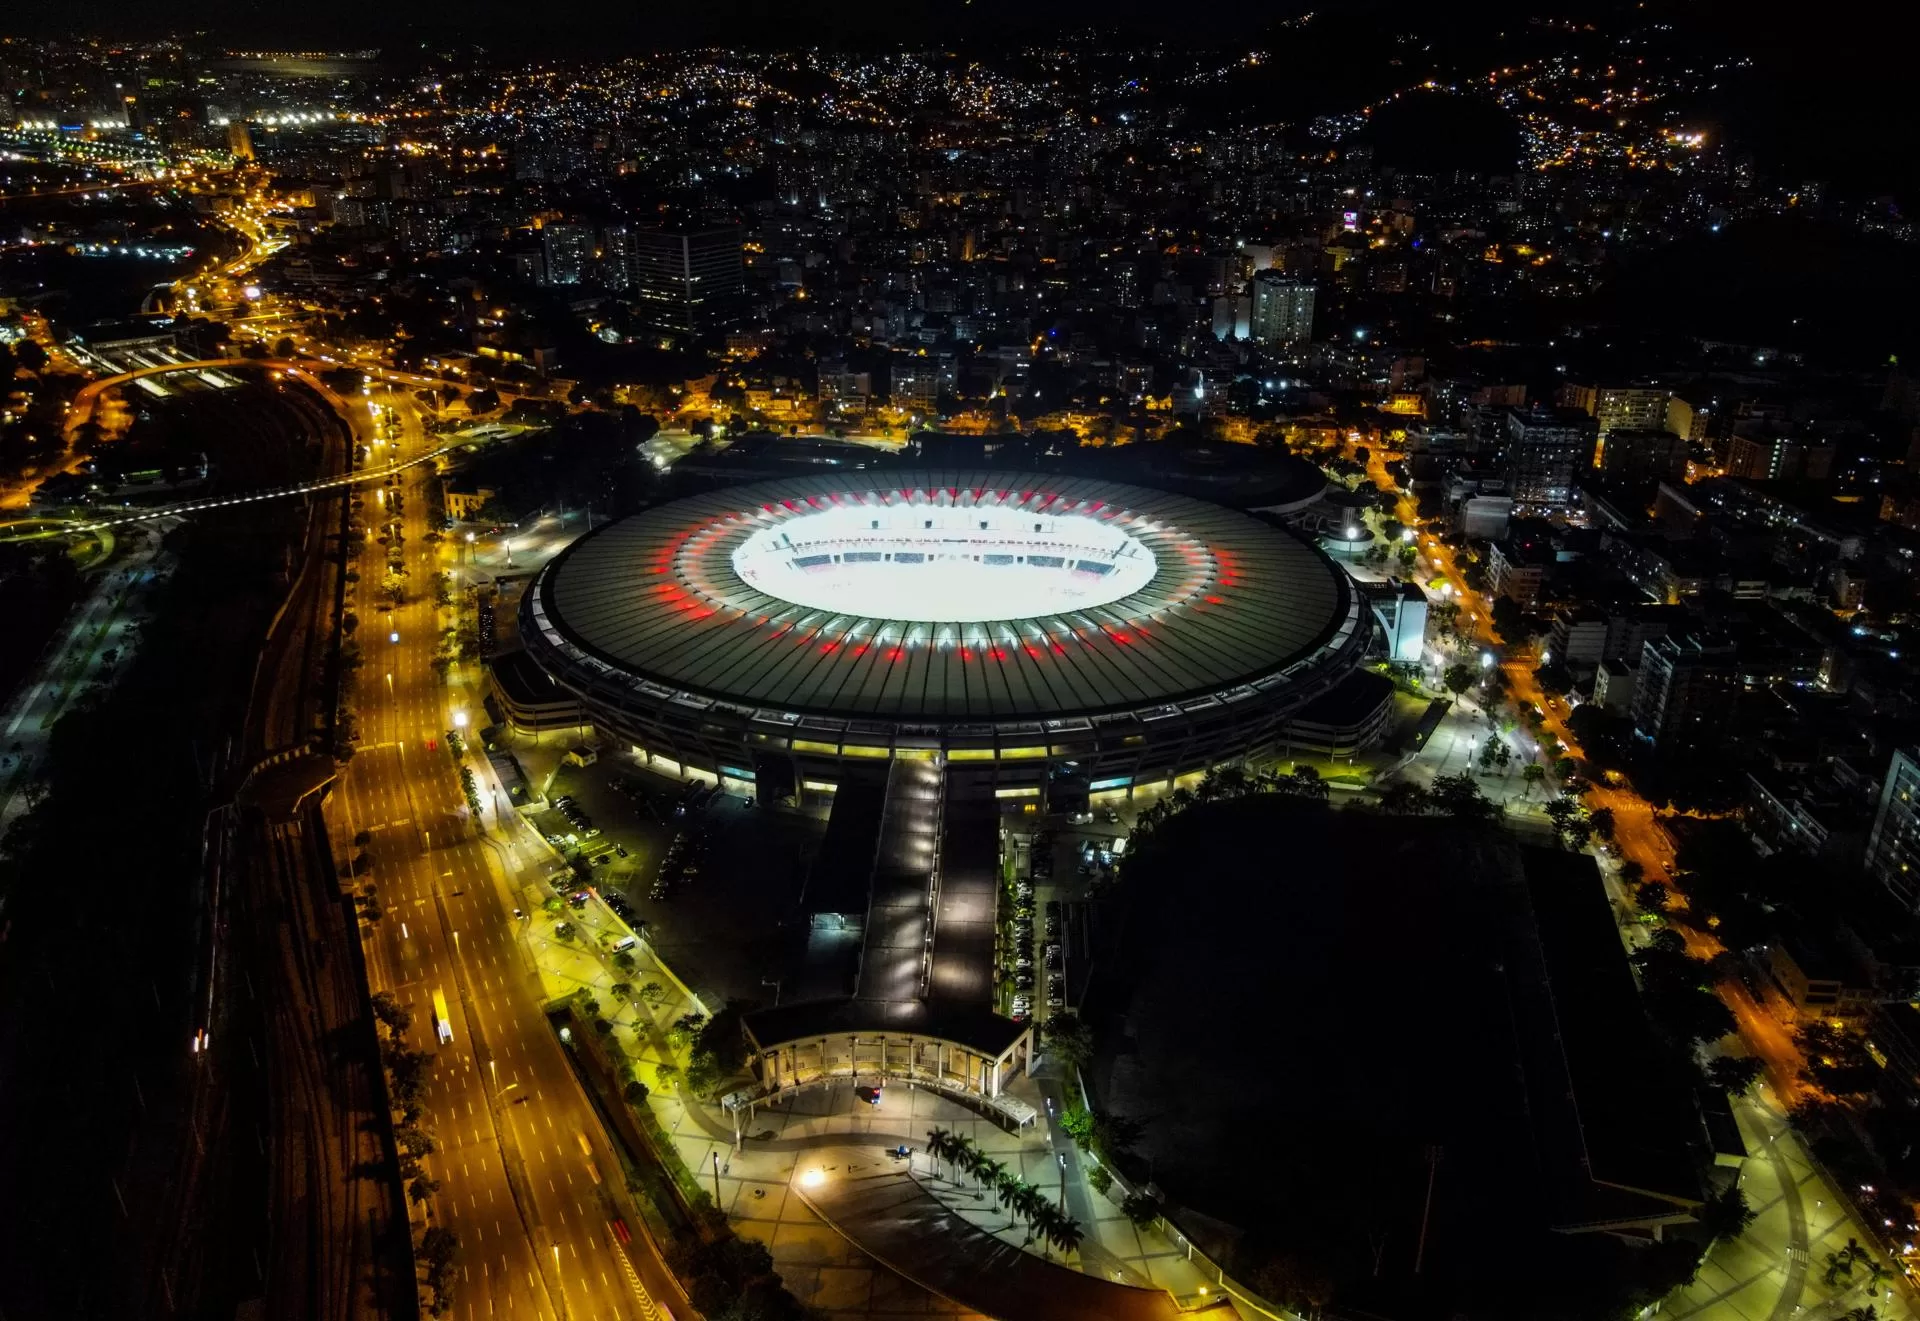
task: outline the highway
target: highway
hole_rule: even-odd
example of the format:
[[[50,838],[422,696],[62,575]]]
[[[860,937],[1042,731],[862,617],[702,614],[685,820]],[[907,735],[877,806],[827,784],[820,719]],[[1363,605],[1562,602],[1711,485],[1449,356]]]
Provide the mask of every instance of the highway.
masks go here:
[[[377,887],[384,918],[361,928],[372,990],[391,992],[413,1014],[407,1042],[435,1057],[422,1109],[438,1149],[422,1163],[440,1187],[425,1205],[428,1215],[459,1236],[452,1312],[454,1318],[645,1318],[692,1315],[663,1264],[646,1246],[618,1175],[619,1167],[542,1009],[543,998],[507,884],[504,845],[477,837],[445,736],[452,723],[446,688],[431,666],[443,614],[431,603],[438,548],[427,543],[423,470],[412,470],[399,482],[411,602],[387,612],[378,599],[381,548],[369,548],[354,601],[363,653],[357,704],[362,742],[329,806],[330,828],[344,855],[357,831],[370,832],[368,879]],[[411,400],[393,397],[402,425],[401,453],[426,445]],[[436,991],[447,999],[452,1039],[439,1041],[432,1006]],[[616,1218],[633,1234],[629,1246],[615,1240]]]

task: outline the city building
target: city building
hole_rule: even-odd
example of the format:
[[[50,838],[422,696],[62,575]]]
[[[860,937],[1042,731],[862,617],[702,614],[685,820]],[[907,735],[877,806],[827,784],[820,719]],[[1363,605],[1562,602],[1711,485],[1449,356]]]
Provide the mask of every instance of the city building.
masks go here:
[[[1595,670],[1607,656],[1608,620],[1604,612],[1592,609],[1556,611],[1549,634],[1546,656],[1542,659],[1562,666],[1579,673]]]
[[[1732,711],[1736,685],[1732,644],[1684,635],[1655,638],[1644,644],[1630,712],[1636,735],[1664,752],[1696,750],[1722,743],[1726,735],[1725,723]]]
[[[225,129],[228,152],[236,164],[252,163],[256,158],[248,125],[244,120],[236,118],[228,122]]]
[[[637,316],[651,329],[681,335],[700,335],[724,328],[739,319],[745,298],[745,273],[740,229],[730,226],[699,230],[633,230],[630,235],[631,294]]]
[[[1517,511],[1537,515],[1565,514],[1575,506],[1575,478],[1592,466],[1596,432],[1593,420],[1578,411],[1537,407],[1501,409],[1502,431],[1500,442],[1504,452],[1508,486]]]
[[[1523,607],[1531,606],[1537,602],[1553,558],[1552,550],[1532,543],[1504,540],[1490,546],[1488,561],[1488,583],[1492,595],[1507,597]]]
[[[1594,419],[1598,437],[1603,441],[1617,429],[1650,430],[1665,430],[1671,391],[1659,386],[1618,386],[1570,385],[1561,391],[1560,399],[1563,405],[1580,410]]]
[[[546,284],[555,285],[578,285],[588,282],[592,270],[595,251],[595,231],[590,225],[568,223],[545,225],[541,231]]]
[[[1302,343],[1311,340],[1316,289],[1312,283],[1287,277],[1274,269],[1260,271],[1252,282],[1252,300],[1249,315],[1249,331],[1251,339],[1266,345]]]
[[[1884,779],[1866,849],[1866,869],[1870,877],[1879,882],[1906,909],[1920,914],[1920,802],[1920,751],[1904,747],[1895,751]]]
[[[1638,483],[1655,482],[1682,477],[1686,471],[1688,459],[1688,441],[1663,429],[1617,428],[1599,435],[1596,460],[1601,471],[1607,476]]]
[[[1602,661],[1595,673],[1591,701],[1614,715],[1625,716],[1630,715],[1638,672],[1620,659],[1610,658]]]
[[[1727,475],[1752,480],[1825,480],[1830,474],[1836,451],[1831,443],[1801,435],[1762,428],[1749,432],[1736,432],[1729,443],[1725,470]]]

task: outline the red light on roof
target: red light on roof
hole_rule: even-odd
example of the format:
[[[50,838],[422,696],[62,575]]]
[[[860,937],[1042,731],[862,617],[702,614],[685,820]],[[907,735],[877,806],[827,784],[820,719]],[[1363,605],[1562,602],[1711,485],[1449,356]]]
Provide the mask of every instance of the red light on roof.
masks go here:
[[[1008,658],[1004,649],[999,647],[993,647],[987,654],[993,659],[997,661],[1003,661]]]
[[[830,641],[823,644],[820,649],[823,654],[831,654],[837,650],[840,644],[836,641]]]
[[[895,647],[890,649],[887,654],[887,658],[889,662],[898,662],[905,658],[905,651],[901,648]]]
[[[864,655],[869,649],[870,644],[864,643],[860,643],[851,649],[853,655],[858,656]]]
[[[1036,645],[1030,643],[1025,645],[1024,649],[1027,655],[1036,659],[1040,658],[1043,654],[1042,650]]]
[[[1217,605],[1222,605],[1226,603],[1222,597],[1215,595],[1209,595],[1204,599],[1208,604]]]

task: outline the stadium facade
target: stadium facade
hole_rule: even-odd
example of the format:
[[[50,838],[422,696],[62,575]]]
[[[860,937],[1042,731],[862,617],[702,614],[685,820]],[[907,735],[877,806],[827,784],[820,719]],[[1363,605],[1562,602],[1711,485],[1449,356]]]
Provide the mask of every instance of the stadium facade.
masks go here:
[[[988,769],[999,786],[1040,788],[1065,769],[1095,792],[1168,779],[1224,762],[1284,754],[1289,717],[1347,677],[1365,650],[1372,622],[1350,579],[1315,548],[1283,529],[1199,499],[1109,481],[990,470],[881,469],[760,482],[695,496],[617,522],[581,540],[545,568],[522,602],[521,635],[533,660],[581,701],[595,726],[670,769],[747,782],[836,782],[849,768],[902,758]]]

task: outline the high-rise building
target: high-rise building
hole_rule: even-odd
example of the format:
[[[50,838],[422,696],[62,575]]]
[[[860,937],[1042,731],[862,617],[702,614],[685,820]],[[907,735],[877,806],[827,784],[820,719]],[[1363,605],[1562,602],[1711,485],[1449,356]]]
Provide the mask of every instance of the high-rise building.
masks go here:
[[[1529,409],[1511,408],[1503,410],[1502,445],[1505,455],[1509,489],[1518,513],[1544,514],[1565,513],[1575,504],[1575,476],[1590,467],[1597,433],[1593,420],[1578,411],[1535,406]]]
[[[1289,278],[1270,268],[1258,273],[1252,283],[1252,304],[1250,314],[1250,337],[1261,344],[1284,344],[1304,342],[1311,339],[1315,296],[1315,288],[1311,283]]]
[[[738,227],[728,226],[696,231],[634,231],[630,236],[633,299],[641,321],[657,330],[696,336],[726,326],[738,318],[745,302],[745,276],[741,235]]]
[[[1751,480],[1784,480],[1789,479],[1824,480],[1830,475],[1836,447],[1817,439],[1784,433],[1758,430],[1751,433],[1734,435],[1730,443],[1726,465],[1726,474]]]
[[[1866,850],[1865,865],[1869,876],[1883,884],[1905,908],[1920,913],[1920,749],[1896,749],[1883,783]]]
[[[633,232],[623,225],[607,228],[604,234],[600,281],[609,289],[624,292],[633,289],[634,275]]]
[[[229,152],[235,163],[250,163],[256,159],[248,127],[244,120],[235,118],[229,120],[226,126],[226,139]]]
[[[1610,432],[1599,432],[1599,451],[1596,461],[1600,469],[1609,476],[1637,482],[1651,482],[1681,477],[1685,473],[1688,456],[1688,441],[1665,430],[1618,427]]]
[[[541,231],[547,283],[553,285],[579,285],[587,282],[595,253],[595,231],[590,225],[568,224],[547,224]]]
[[[1560,399],[1561,404],[1579,409],[1594,418],[1599,436],[1603,439],[1616,428],[1656,430],[1665,428],[1671,390],[1655,386],[1570,385],[1562,388]]]
[[[1665,752],[1708,747],[1724,739],[1737,688],[1731,644],[1707,642],[1693,636],[1667,636],[1651,639],[1644,644],[1631,709],[1635,735]]]

